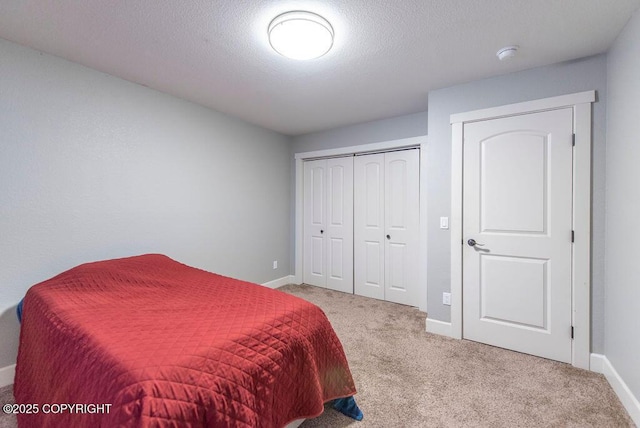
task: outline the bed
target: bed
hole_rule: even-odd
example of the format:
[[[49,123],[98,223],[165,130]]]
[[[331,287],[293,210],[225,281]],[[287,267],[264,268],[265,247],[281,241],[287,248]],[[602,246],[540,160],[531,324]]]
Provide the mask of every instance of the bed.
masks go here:
[[[18,414],[19,427],[107,427],[124,426],[149,427],[282,427],[295,420],[320,415],[325,402],[336,398],[353,396],[356,390],[341,343],[322,310],[309,302],[279,291],[200,270],[177,262],[163,255],[150,254],[140,256],[83,264],[32,287],[25,296],[14,390],[17,403],[37,406],[38,411]]]

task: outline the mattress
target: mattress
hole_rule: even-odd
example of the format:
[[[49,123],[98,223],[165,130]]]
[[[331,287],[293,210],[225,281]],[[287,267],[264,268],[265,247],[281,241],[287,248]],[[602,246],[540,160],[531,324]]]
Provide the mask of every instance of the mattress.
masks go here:
[[[354,395],[356,390],[341,343],[322,310],[309,302],[285,293],[190,267],[158,254],[140,256],[83,264],[32,287],[25,296],[14,392],[17,404],[32,405],[30,414],[24,406],[18,417],[19,427],[117,427],[281,427],[294,420],[320,415],[327,400]]]

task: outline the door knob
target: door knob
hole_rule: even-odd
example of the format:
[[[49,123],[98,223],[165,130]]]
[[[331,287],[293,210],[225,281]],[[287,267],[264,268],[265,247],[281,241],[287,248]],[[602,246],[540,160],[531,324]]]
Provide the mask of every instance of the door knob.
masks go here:
[[[386,237],[389,241],[391,238],[389,234],[387,234]]]
[[[323,234],[324,230],[320,230],[320,233]]]
[[[468,243],[468,245],[473,247],[476,246],[484,246],[485,244],[478,243],[473,239],[469,239],[467,243]]]

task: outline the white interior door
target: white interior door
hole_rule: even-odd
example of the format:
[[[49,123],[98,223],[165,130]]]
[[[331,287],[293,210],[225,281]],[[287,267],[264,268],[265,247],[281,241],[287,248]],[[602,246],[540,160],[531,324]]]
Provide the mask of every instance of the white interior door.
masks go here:
[[[468,339],[565,362],[571,362],[572,155],[573,111],[569,108],[470,123],[464,125],[463,234],[463,336]]]
[[[339,158],[308,161],[304,162],[304,206],[303,269],[303,281],[307,284],[353,293],[353,156]]]
[[[304,221],[303,254],[303,283],[322,287],[326,287],[326,243],[324,235],[326,210],[326,160],[317,160],[315,161],[305,161],[304,166],[304,211],[303,215]]]
[[[385,195],[385,255],[384,260],[385,282],[385,300],[402,304],[416,306],[418,298],[419,222],[419,149],[384,153]]]
[[[354,244],[355,294],[415,306],[418,300],[419,215],[419,149],[359,156],[355,157],[354,172]]]
[[[354,162],[354,288],[355,294],[368,297],[384,300],[384,265],[385,243],[385,205],[384,192],[385,188],[384,169],[385,165],[384,154],[371,154],[373,155],[356,156]]]
[[[326,288],[349,293],[353,293],[353,165],[353,156],[326,160],[327,194],[327,207],[325,236],[326,242],[326,255],[327,267]]]

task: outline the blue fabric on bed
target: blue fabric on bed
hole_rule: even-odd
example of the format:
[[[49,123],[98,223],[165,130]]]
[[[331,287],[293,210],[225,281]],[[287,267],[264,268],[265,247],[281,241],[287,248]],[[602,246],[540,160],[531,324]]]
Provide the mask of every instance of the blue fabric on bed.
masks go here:
[[[363,413],[357,405],[353,396],[348,396],[350,397],[341,398],[334,400],[333,408],[337,410],[346,415],[360,422],[363,418]]]
[[[20,323],[21,323],[22,317],[23,303],[24,299],[25,298],[21,299],[16,309],[17,315],[17,317]]]

